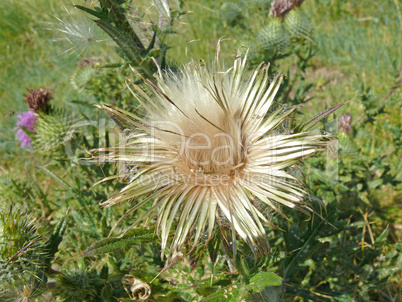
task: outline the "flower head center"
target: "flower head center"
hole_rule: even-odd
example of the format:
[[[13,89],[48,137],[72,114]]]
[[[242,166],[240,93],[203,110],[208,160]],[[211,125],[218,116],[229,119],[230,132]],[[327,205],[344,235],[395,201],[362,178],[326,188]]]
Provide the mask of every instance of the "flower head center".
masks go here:
[[[242,146],[228,133],[218,131],[214,133],[195,132],[188,136],[183,142],[180,149],[181,153],[177,162],[178,169],[183,173],[193,182],[199,185],[214,186],[228,183],[238,176],[244,166],[244,162],[242,154]]]

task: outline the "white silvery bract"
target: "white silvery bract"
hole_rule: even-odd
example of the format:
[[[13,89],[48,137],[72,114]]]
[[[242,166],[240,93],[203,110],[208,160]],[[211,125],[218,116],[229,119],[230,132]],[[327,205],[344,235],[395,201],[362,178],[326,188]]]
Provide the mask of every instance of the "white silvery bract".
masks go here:
[[[133,212],[152,200],[154,204],[130,227],[135,227],[140,221],[149,217],[151,213],[157,210],[157,230],[161,237],[162,256],[167,248],[171,227],[175,228],[170,245],[170,257],[182,252],[185,245],[190,243],[194,248],[201,238],[209,240],[218,224],[232,229],[233,248],[236,253],[236,233],[249,244],[255,253],[268,253],[269,246],[263,224],[271,224],[264,213],[266,209],[272,209],[282,215],[281,205],[307,213],[312,211],[304,197],[308,195],[300,180],[285,171],[305,158],[325,149],[329,136],[318,131],[299,131],[294,133],[284,130],[284,123],[296,107],[285,110],[285,106],[273,109],[274,100],[283,76],[278,74],[271,82],[268,73],[268,66],[262,62],[250,76],[246,69],[247,53],[243,58],[239,51],[232,67],[223,71],[219,64],[219,44],[214,66],[208,67],[205,62],[191,62],[178,74],[159,72],[157,83],[145,80],[153,95],[146,94],[139,86],[132,84],[134,95],[147,112],[142,116],[108,105],[100,106],[127,134],[125,141],[116,147],[93,150],[93,155],[101,161],[120,162],[132,167],[129,184],[101,205],[108,207],[129,200],[135,204],[120,220],[125,219]],[[118,175],[107,179],[122,177]]]
[[[89,18],[84,16],[82,12],[75,8],[68,10],[65,6],[64,8],[67,13],[65,17],[61,18],[54,16],[56,20],[55,22],[45,22],[45,29],[52,31],[54,37],[50,40],[64,43],[67,47],[64,53],[77,56],[78,57],[86,51],[93,49],[96,44],[101,43],[103,44],[110,43],[110,41],[100,28],[96,25],[94,21]]]
[[[167,29],[171,26],[172,26],[175,19],[180,17],[180,14],[173,14],[171,13],[170,4],[173,4],[173,7],[178,8],[182,7],[181,6],[180,2],[176,0],[172,1],[168,0],[152,0],[152,4],[156,9],[159,13],[159,17],[158,24],[159,29],[163,31]]]
[[[169,2],[168,0],[153,0],[152,3],[156,8],[161,15],[167,19],[170,19],[171,15],[170,13]]]

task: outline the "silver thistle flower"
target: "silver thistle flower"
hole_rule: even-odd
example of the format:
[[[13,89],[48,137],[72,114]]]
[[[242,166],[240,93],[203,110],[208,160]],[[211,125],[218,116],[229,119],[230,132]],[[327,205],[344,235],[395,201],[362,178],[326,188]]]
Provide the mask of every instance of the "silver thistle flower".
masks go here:
[[[75,8],[70,9],[70,10],[64,7],[66,14],[65,18],[61,18],[54,16],[56,20],[53,22],[43,22],[44,28],[52,33],[51,41],[63,43],[67,49],[62,54],[74,55],[79,58],[83,53],[87,52],[91,53],[96,49],[95,45],[100,43],[103,44],[111,44],[111,42],[98,26],[93,21],[82,14],[82,12]]]
[[[144,117],[109,105],[99,106],[128,134],[125,141],[117,147],[93,150],[94,156],[102,161],[120,162],[134,168],[128,185],[101,205],[109,207],[127,200],[134,201],[135,205],[123,216],[121,220],[150,200],[154,200],[153,205],[131,227],[135,226],[158,208],[157,229],[161,237],[162,257],[166,249],[170,230],[175,224],[175,231],[170,246],[170,257],[181,253],[186,243],[192,242],[194,248],[204,234],[209,241],[217,225],[231,228],[234,253],[236,252],[236,233],[249,244],[253,251],[264,254],[268,252],[269,246],[263,223],[271,224],[263,212],[263,208],[270,208],[284,216],[279,206],[289,207],[306,213],[313,212],[305,198],[308,194],[301,181],[285,170],[326,147],[329,135],[310,130],[318,121],[341,106],[335,106],[330,108],[290,131],[284,131],[283,124],[296,107],[288,109],[283,106],[274,110],[273,104],[283,76],[278,74],[270,83],[267,64],[261,63],[250,77],[245,73],[247,53],[243,59],[239,51],[231,69],[221,71],[219,60],[219,43],[214,67],[210,69],[203,61],[200,65],[192,61],[179,75],[159,72],[157,83],[146,80],[153,95],[149,95],[136,85],[132,84],[137,93],[132,92],[147,112]]]

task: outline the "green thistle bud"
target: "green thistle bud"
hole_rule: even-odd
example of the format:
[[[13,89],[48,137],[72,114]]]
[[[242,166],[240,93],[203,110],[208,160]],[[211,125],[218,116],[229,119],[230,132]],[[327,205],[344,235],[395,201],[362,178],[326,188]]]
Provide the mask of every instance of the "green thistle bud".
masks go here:
[[[70,116],[64,113],[58,113],[47,115],[42,115],[38,118],[35,130],[36,132],[34,139],[34,148],[40,152],[45,153],[51,151],[58,151],[66,142],[70,141],[74,133],[73,126],[75,122]]]
[[[281,18],[273,18],[267,26],[263,27],[260,31],[257,36],[257,40],[258,44],[262,49],[271,51],[277,53],[283,53],[287,51],[290,46],[290,39],[285,29]]]
[[[29,217],[12,209],[10,209],[4,213],[0,213],[0,301],[26,301],[22,298],[32,298],[40,294],[44,287],[45,283],[42,258],[43,244],[39,235],[37,235],[37,229],[36,222]]]
[[[286,29],[293,38],[302,38],[307,37],[311,35],[312,29],[311,24],[307,17],[302,11],[299,7],[297,7],[293,9],[288,13],[287,13],[284,19],[285,23],[285,27]]]
[[[74,88],[75,89],[81,93],[85,92],[85,89],[90,81],[96,76],[97,72],[92,66],[88,65],[84,66],[83,66],[76,71],[72,76],[70,80],[71,83]]]
[[[91,299],[91,301],[99,301],[99,296],[103,287],[105,287],[105,280],[101,279],[96,273],[90,273],[86,271],[75,270],[73,271],[64,273],[57,276],[56,281],[56,289],[57,287],[56,295],[60,296],[64,301],[83,301]]]
[[[338,140],[338,144],[340,153],[345,156],[347,155],[350,158],[354,158],[358,156],[359,150],[358,146],[356,144],[350,134],[346,132],[339,132],[337,136]]]
[[[219,14],[222,20],[228,24],[233,25],[234,25],[242,18],[242,14],[241,9],[236,3],[228,2],[224,2],[221,6],[219,10]]]

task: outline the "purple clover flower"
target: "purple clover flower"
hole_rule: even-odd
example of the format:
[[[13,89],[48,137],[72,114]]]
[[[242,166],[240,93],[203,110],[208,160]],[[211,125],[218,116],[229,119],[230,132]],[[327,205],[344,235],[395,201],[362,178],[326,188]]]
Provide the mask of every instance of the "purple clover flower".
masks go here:
[[[22,126],[26,128],[27,130],[33,134],[36,133],[32,130],[34,130],[35,122],[37,118],[37,114],[36,114],[32,111],[29,111],[18,114],[18,120],[17,125],[15,128],[17,131],[16,135],[17,139],[21,141],[21,147],[26,148],[32,147],[32,143],[31,139],[25,132],[21,127]]]

